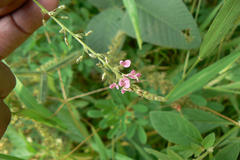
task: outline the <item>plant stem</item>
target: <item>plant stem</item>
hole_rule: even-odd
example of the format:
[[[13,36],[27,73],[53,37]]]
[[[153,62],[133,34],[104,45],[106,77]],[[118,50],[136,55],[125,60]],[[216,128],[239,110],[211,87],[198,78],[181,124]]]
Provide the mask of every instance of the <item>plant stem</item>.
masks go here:
[[[46,14],[52,18],[62,29],[63,30],[70,34],[71,36],[81,44],[85,51],[89,56],[91,56],[88,52],[88,51],[96,57],[103,65],[104,66],[111,70],[114,74],[115,72],[116,77],[120,77],[120,75],[117,70],[113,68],[103,59],[104,57],[104,56],[98,53],[97,53],[91,48],[80,39],[78,35],[74,33],[70,30],[62,23],[53,15],[53,12],[49,11],[42,6],[37,0],[33,0],[34,3],[40,8],[44,15],[45,14]]]

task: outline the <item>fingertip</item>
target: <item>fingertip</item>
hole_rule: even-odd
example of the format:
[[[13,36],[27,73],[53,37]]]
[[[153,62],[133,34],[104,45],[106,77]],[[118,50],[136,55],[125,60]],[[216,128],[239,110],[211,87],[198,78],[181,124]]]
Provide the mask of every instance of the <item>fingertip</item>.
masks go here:
[[[11,112],[9,108],[4,104],[3,100],[0,100],[0,139],[1,139],[7,128],[7,127],[9,124],[11,120]]]
[[[31,0],[30,0],[21,8],[12,14],[12,16],[17,25],[25,32],[27,33],[31,33],[33,32],[42,25],[42,20],[47,17],[43,15],[40,8]],[[58,0],[39,0],[38,2],[42,5],[49,11],[54,10],[58,5]]]

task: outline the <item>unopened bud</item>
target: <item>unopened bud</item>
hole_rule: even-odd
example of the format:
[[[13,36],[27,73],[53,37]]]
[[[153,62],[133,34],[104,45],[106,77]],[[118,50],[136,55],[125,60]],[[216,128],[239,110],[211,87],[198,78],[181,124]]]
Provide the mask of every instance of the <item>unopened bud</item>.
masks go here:
[[[105,78],[106,74],[105,71],[102,75],[101,80],[102,78],[102,82]]]
[[[92,32],[91,30],[86,33],[85,32],[85,36],[89,36]]]
[[[67,7],[65,5],[61,5],[57,8],[60,9],[65,9]]]

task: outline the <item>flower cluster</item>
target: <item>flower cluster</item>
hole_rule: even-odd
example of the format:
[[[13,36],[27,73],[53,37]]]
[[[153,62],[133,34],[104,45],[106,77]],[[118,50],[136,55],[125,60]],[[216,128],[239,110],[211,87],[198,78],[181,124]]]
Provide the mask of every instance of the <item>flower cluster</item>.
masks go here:
[[[131,85],[131,80],[137,80],[135,81],[139,82],[139,78],[141,77],[141,73],[138,73],[134,70],[131,71],[131,72],[127,74],[123,74],[122,78],[120,79],[119,80],[118,85],[117,83],[113,83],[108,87],[111,89],[115,88],[119,90],[121,86],[121,93],[123,94],[127,91],[131,91],[130,87]],[[121,66],[125,68],[129,68],[131,65],[131,61],[129,60],[122,61],[121,59],[120,63],[120,67]]]

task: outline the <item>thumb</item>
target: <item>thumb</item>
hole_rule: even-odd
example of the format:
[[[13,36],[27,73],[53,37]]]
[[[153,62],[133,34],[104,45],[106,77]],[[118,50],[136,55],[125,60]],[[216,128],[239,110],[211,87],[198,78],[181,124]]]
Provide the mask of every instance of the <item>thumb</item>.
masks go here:
[[[4,104],[3,100],[12,90],[15,87],[16,81],[14,76],[10,69],[4,64],[1,61],[0,63],[0,138],[1,138],[6,130],[11,118],[11,113],[8,107]]]
[[[0,100],[0,140],[1,138],[5,132],[10,121],[11,117],[11,113],[8,107],[4,104],[3,100]]]

